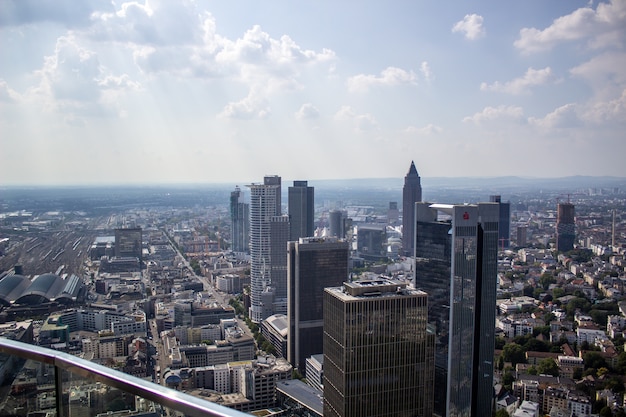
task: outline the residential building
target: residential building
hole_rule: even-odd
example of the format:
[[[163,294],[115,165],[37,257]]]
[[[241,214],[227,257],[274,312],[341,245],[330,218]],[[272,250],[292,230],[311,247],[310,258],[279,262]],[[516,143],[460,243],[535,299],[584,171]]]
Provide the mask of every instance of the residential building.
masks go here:
[[[251,268],[250,274],[251,284],[249,315],[252,321],[258,323],[272,314],[273,306],[263,302],[263,293],[271,286],[270,231],[271,219],[281,214],[281,178],[277,176],[265,176],[263,184],[248,184],[251,194],[250,199],[249,224],[250,238],[249,243],[251,260],[250,264]]]

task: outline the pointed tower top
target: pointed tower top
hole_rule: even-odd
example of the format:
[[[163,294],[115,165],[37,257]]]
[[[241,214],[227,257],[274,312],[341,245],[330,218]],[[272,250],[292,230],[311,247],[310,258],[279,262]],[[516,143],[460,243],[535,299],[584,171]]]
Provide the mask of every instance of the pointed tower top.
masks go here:
[[[418,172],[417,171],[415,166],[414,161],[411,161],[411,163],[409,171],[407,174],[407,176],[416,175],[414,176],[419,176]]]

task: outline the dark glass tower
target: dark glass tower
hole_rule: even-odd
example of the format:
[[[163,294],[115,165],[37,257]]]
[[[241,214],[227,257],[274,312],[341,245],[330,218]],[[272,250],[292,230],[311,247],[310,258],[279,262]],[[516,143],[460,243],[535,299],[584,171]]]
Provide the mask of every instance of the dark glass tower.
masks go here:
[[[499,248],[508,248],[510,245],[510,202],[501,202],[501,195],[491,195],[489,201],[494,202],[499,204]]]
[[[559,203],[557,206],[556,239],[557,251],[567,252],[573,249],[575,240],[575,205],[568,202],[569,203]]]
[[[288,308],[288,359],[292,365],[304,373],[307,358],[314,354],[321,354],[323,350],[322,340],[323,332],[323,300],[324,288],[341,285],[349,276],[348,268],[349,252],[348,242],[334,238],[302,238],[297,241],[288,242]]]
[[[421,179],[412,160],[409,170],[404,179],[403,194],[403,207],[402,221],[403,229],[403,238],[402,242],[404,255],[412,256],[414,251],[415,221],[414,207],[416,202],[422,202],[422,196]]]
[[[115,229],[115,257],[134,257],[141,261],[142,259],[142,230],[139,226],[134,228],[123,228]]]
[[[314,187],[308,186],[308,181],[294,181],[293,186],[288,188],[288,211],[290,222],[290,241],[296,241],[301,237],[314,237]]]
[[[324,295],[324,402],[323,415],[327,417],[380,417],[433,416],[433,360],[434,336],[427,324],[427,309],[428,299],[426,293],[409,288],[405,282],[382,279],[347,282],[341,287],[326,288]]]
[[[476,205],[449,205],[416,203],[415,287],[425,291],[429,296],[429,321],[436,328],[435,361],[435,414],[441,416],[461,416],[476,417],[491,415],[493,400],[493,367],[497,265],[499,206],[493,203],[480,203]]]
[[[232,251],[237,252],[248,252],[248,243],[249,209],[249,205],[244,202],[244,196],[242,191],[237,186],[234,191],[231,192],[230,199],[231,231]]]

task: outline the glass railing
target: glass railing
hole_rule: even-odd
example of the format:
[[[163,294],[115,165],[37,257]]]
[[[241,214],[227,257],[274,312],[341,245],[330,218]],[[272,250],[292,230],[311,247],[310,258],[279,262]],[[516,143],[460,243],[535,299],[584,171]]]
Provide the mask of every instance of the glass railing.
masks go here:
[[[165,387],[157,384],[66,353],[0,337],[0,415],[33,416],[41,417],[90,416],[116,417],[121,416],[174,416],[233,417],[249,415],[176,390]]]

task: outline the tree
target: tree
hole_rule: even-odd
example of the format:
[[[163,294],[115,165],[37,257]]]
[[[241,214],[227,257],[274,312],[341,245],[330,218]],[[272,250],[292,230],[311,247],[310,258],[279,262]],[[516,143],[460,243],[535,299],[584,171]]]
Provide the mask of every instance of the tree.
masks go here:
[[[547,358],[542,360],[541,360],[537,366],[537,370],[539,374],[557,376],[559,375],[559,369],[557,364],[555,360],[551,358]]]
[[[505,410],[507,409],[500,409],[495,413],[495,417],[510,417],[509,413]]]
[[[511,343],[504,346],[502,353],[503,357],[506,362],[511,362],[513,366],[519,363],[526,363],[525,351],[523,347],[515,343]]]

